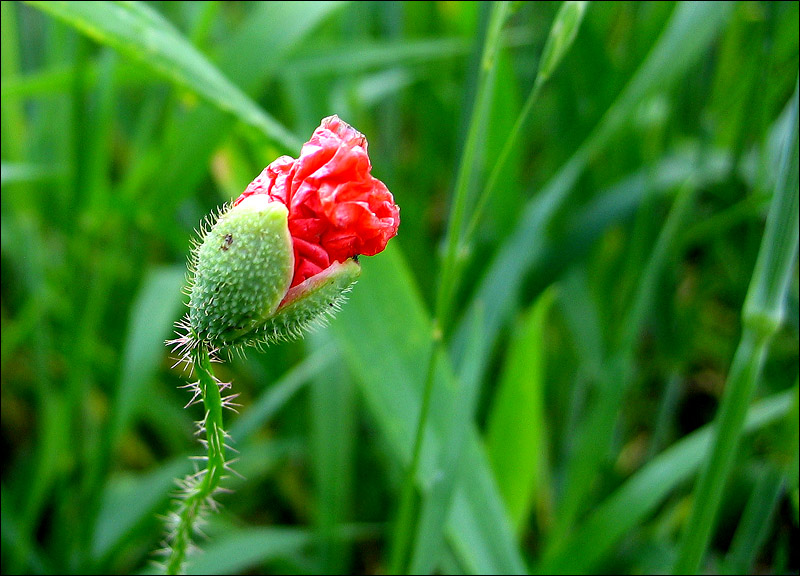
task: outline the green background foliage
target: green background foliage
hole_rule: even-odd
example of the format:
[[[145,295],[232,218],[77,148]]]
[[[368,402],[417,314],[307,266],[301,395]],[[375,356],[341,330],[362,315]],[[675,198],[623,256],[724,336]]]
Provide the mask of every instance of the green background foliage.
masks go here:
[[[191,237],[205,215],[240,194],[264,166],[283,153],[295,156],[323,117],[336,113],[367,136],[374,175],[385,182],[401,208],[400,232],[383,254],[362,259],[362,278],[331,325],[306,337],[215,366],[238,394],[239,412],[224,414],[236,454],[235,470],[189,564],[189,573],[485,573],[568,572],[661,573],[670,571],[796,573],[798,569],[798,369],[797,152],[798,2],[681,3],[229,2],[2,2],[2,573],[152,573],[175,480],[193,469],[189,457],[203,453],[192,432],[201,407],[188,406],[187,378],[164,345],[185,308],[182,294]]]

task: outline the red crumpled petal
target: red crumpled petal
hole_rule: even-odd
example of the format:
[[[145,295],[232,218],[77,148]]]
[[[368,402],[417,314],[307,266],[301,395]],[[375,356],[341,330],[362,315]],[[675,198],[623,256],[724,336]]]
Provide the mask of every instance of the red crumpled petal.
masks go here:
[[[282,156],[267,166],[236,201],[234,206],[252,194],[269,194],[272,199],[284,203],[289,210],[289,229],[294,243],[295,269],[292,287],[317,274],[337,261],[341,262],[358,255],[374,255],[383,250],[389,239],[396,235],[399,224],[399,208],[384,183],[370,175],[371,165],[367,152],[367,142],[364,136],[334,115],[324,119],[304,146],[298,159]]]

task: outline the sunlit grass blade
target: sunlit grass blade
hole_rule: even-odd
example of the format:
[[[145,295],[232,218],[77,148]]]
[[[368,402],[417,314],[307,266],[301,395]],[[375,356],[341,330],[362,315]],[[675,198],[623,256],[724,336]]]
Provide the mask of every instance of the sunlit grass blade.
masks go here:
[[[385,439],[393,457],[405,466],[410,462],[426,370],[425,360],[430,353],[432,322],[425,309],[412,277],[396,246],[391,244],[378,258],[362,260],[363,273],[347,304],[332,324],[331,328],[358,383],[367,408]],[[462,457],[460,480],[455,490],[447,523],[447,538],[459,561],[468,573],[519,573],[525,570],[477,432],[468,429]],[[435,476],[434,464],[449,414],[435,409],[431,415],[417,477],[418,486],[428,486]],[[452,372],[441,362],[435,376],[432,405],[452,405],[455,391]]]
[[[488,455],[511,520],[516,531],[520,533],[527,519],[543,477],[541,467],[546,461],[546,450],[545,433],[547,422],[544,400],[545,375],[544,361],[546,318],[555,298],[554,288],[542,294],[520,322],[509,351],[488,418],[486,439]]]
[[[208,166],[212,153],[219,145],[221,139],[231,127],[231,117],[216,107],[198,106],[181,115],[175,115],[164,131],[162,145],[150,148],[151,155],[142,156],[140,164],[123,180],[122,189],[145,200],[145,207],[156,203],[160,211],[171,212],[196,189],[208,172]],[[232,81],[248,94],[259,93],[267,81],[280,70],[288,53],[305,40],[311,31],[343,6],[343,2],[317,2],[311,3],[276,2],[255,4],[246,20],[229,35],[219,48],[218,68],[225,71]],[[264,150],[251,178],[268,162],[284,150],[296,155],[300,145],[287,149],[271,146]],[[167,172],[159,170],[158,166],[170,166]],[[246,180],[241,183],[242,188],[247,184]]]
[[[100,43],[109,45],[175,83],[204,97],[224,111],[234,114],[243,122],[259,130],[287,149],[293,150],[299,148],[301,143],[291,132],[259,107],[196,49],[186,38],[158,13],[146,5],[134,2],[61,2],[39,1],[30,4],[62,20]]]
[[[713,441],[713,425],[706,425],[678,442],[657,456],[632,476],[612,494],[597,505],[590,515],[567,538],[556,556],[544,559],[535,572],[545,574],[574,573],[587,573],[595,571],[602,560],[608,557],[627,532],[647,519],[672,492],[696,474],[705,461]],[[764,399],[750,408],[746,423],[746,432],[753,432],[779,420],[789,413],[793,400],[791,390]]]
[[[320,569],[323,574],[340,574],[350,572],[348,543],[337,538],[337,530],[351,519],[354,494],[355,452],[357,444],[357,422],[355,386],[348,372],[342,369],[317,375],[310,385],[311,445],[315,483],[315,521],[318,533]],[[314,350],[323,350],[331,346],[329,333],[310,335],[310,347]]]
[[[758,258],[742,312],[743,332],[728,376],[720,410],[715,420],[716,430],[713,449],[694,490],[692,511],[683,533],[679,556],[674,569],[679,573],[694,573],[699,570],[711,536],[727,479],[736,455],[746,411],[760,376],[770,340],[780,327],[785,317],[785,298],[797,258],[798,242],[798,88],[796,87],[791,103],[791,120],[784,135],[781,165]]]
[[[477,370],[468,359],[464,363],[457,382],[458,387],[453,396],[454,404],[446,410],[449,415],[442,433],[442,441],[435,465],[436,474],[423,496],[412,547],[408,571],[413,574],[428,574],[434,572],[440,561],[445,542],[444,534],[445,524],[452,501],[452,496],[460,476],[463,447],[470,428],[480,390],[480,381]],[[468,354],[479,344],[481,337],[478,320],[476,321]]]
[[[274,526],[276,527],[244,528],[228,531],[216,539],[212,545],[205,547],[204,552],[191,558],[188,563],[186,574],[237,574],[270,561],[295,556],[313,543],[313,534],[305,529]]]

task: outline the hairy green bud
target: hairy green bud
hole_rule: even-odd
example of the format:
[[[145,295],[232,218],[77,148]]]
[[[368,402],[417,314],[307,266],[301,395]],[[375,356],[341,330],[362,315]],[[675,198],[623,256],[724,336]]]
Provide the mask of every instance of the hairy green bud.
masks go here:
[[[342,263],[336,262],[325,270],[290,289],[294,268],[292,240],[288,226],[288,210],[281,202],[272,201],[267,195],[253,195],[224,211],[203,235],[193,252],[190,268],[189,313],[177,326],[184,332],[173,343],[187,360],[190,352],[201,344],[213,349],[236,349],[294,339],[316,324],[322,323],[339,309],[344,297],[360,275],[360,265],[351,258]]]

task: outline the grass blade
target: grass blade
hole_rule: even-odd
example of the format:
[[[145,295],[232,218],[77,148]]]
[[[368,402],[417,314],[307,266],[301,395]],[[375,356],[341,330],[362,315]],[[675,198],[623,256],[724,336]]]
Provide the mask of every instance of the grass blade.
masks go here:
[[[551,289],[542,294],[521,322],[511,346],[488,419],[487,430],[487,451],[513,525],[517,533],[521,532],[534,500],[541,476],[540,468],[545,461],[546,446],[544,432],[547,425],[544,406],[544,346],[546,317],[555,299],[555,291]]]
[[[454,404],[446,411],[450,415],[442,434],[442,445],[435,465],[436,471],[427,495],[423,498],[415,535],[409,566],[409,574],[428,574],[434,571],[441,560],[444,541],[444,527],[452,502],[452,496],[460,476],[463,448],[467,433],[472,425],[472,419],[480,388],[480,380],[477,376],[477,371],[467,360],[463,367],[457,390],[453,397]],[[478,346],[481,338],[478,321],[476,321],[472,339],[472,345],[468,352]]]
[[[572,45],[582,22],[588,2],[582,1],[564,1],[555,19],[543,51],[536,80],[536,84],[543,84],[548,80]]]
[[[453,297],[458,287],[458,249],[465,223],[468,196],[476,164],[478,139],[487,115],[491,98],[497,55],[500,48],[500,37],[501,31],[509,15],[510,2],[498,2],[493,5],[482,53],[477,84],[477,93],[473,104],[468,131],[456,178],[445,242],[445,249],[436,300],[435,317],[443,332],[447,332]]]
[[[229,531],[223,536],[215,540],[214,544],[206,548],[203,553],[192,557],[187,564],[186,574],[236,574],[241,573],[252,567],[277,559],[290,557],[304,550],[313,542],[313,535],[306,530],[286,527],[266,527],[264,528],[246,528]]]
[[[676,7],[672,17],[645,61],[584,143],[547,183],[538,195],[523,208],[521,219],[514,231],[492,261],[473,295],[473,306],[480,302],[484,309],[484,344],[481,351],[484,365],[500,330],[511,312],[524,278],[532,263],[542,256],[544,241],[548,236],[551,220],[568,199],[573,186],[591,158],[606,146],[612,137],[626,122],[643,98],[655,92],[665,90],[682,76],[696,62],[718,34],[732,7],[726,3],[698,3],[682,2]],[[456,330],[451,352],[453,358],[462,358],[464,344],[468,331],[470,310],[461,320]]]
[[[73,2],[37,1],[30,4],[74,27],[99,43],[111,46],[171,81],[203,97],[221,109],[232,114],[287,149],[292,150],[298,149],[301,143],[290,131],[262,110],[194,47],[185,37],[157,12],[139,2]]]
[[[716,419],[716,434],[713,450],[703,470],[694,493],[694,506],[685,530],[675,571],[681,573],[695,573],[699,569],[711,536],[723,491],[735,457],[747,407],[760,375],[769,342],[780,326],[785,316],[785,299],[797,255],[798,243],[798,87],[790,103],[792,119],[784,136],[781,166],[758,258],[743,309],[743,333],[728,376],[721,406]]]
[[[183,266],[173,266],[153,270],[145,280],[137,298],[132,307],[120,374],[120,379],[110,418],[108,435],[110,446],[115,446],[137,410],[146,405],[146,395],[143,389],[151,379],[167,352],[163,341],[170,336],[172,323],[179,317],[182,306],[181,288],[185,281],[185,270]]]
[[[338,370],[316,375],[310,386],[311,443],[315,480],[315,520],[318,532],[320,548],[321,574],[341,574],[349,572],[349,554],[348,543],[336,538],[336,529],[351,520],[353,498],[354,470],[357,422],[355,388],[349,373],[345,370]],[[311,348],[315,350],[330,348],[329,333],[314,335],[310,340]]]
[[[144,474],[119,474],[106,484],[101,500],[101,504],[96,523],[92,545],[92,555],[98,559],[109,558],[114,551],[123,544],[136,527],[146,522],[155,520],[155,514],[162,509],[169,493],[175,488],[175,479],[191,471],[191,464],[186,458],[180,457]]]
[[[556,556],[544,559],[536,571],[543,574],[586,573],[594,571],[602,560],[609,555],[627,532],[642,522],[653,513],[670,493],[697,473],[709,453],[713,437],[713,425],[706,425],[678,442],[660,454],[633,475],[610,496],[600,503],[587,519],[577,527],[567,539]],[[752,433],[786,416],[790,411],[793,400],[793,391],[785,391],[763,400],[749,409],[745,430]]]
[[[272,3],[257,3],[247,20],[228,38],[220,49],[219,68],[226,71],[232,80],[248,94],[258,93],[269,79],[281,69],[288,53],[304,40],[315,27],[345,4],[341,2],[318,2],[310,3],[276,2]],[[158,205],[159,210],[166,212],[174,210],[194,191],[208,173],[209,159],[231,124],[231,117],[216,107],[200,106],[186,114],[176,115],[173,124],[166,128],[162,145],[151,150],[154,154],[153,159],[145,159],[158,166],[170,166],[166,172],[149,168],[143,185],[136,180],[134,171],[122,186],[123,190],[129,189],[150,201],[145,206]],[[288,150],[295,155],[299,146]],[[267,162],[258,163],[258,171]],[[241,183],[242,189],[247,184],[246,180]]]
[[[533,87],[496,161],[482,193],[475,206],[463,239],[464,244],[469,244],[470,239],[495,188],[512,152],[537,100],[541,89],[555,70],[575,39],[588,3],[581,1],[564,1],[556,16],[550,30],[543,52]]]
[[[337,356],[333,347],[317,349],[301,362],[289,370],[279,379],[263,391],[261,395],[252,402],[242,414],[230,427],[231,436],[242,442],[251,437],[256,430],[267,422],[296,394],[313,379],[319,376],[332,367]]]
[[[746,506],[726,559],[726,572],[730,574],[751,574],[754,570],[754,565],[773,524],[773,519],[785,486],[784,473],[770,466],[761,472]]]
[[[430,354],[431,319],[426,313],[412,277],[395,245],[390,244],[377,259],[362,259],[363,271],[361,278],[348,303],[333,322],[331,328],[356,379],[367,407],[397,459],[407,465],[411,457],[416,421],[418,417],[426,366],[420,361]],[[447,519],[447,537],[459,561],[468,573],[521,573],[525,570],[477,432],[473,428],[468,430],[462,458],[462,473],[455,491],[450,513]],[[448,415],[442,411],[432,411],[417,477],[418,486],[429,486],[435,473],[434,466]],[[441,362],[436,373],[432,405],[453,405],[453,374]]]
[[[8,80],[18,77],[20,65],[19,38],[17,11],[18,6],[10,2],[5,2],[0,5],[1,20],[0,27],[1,33],[0,38],[0,58],[2,81],[4,88]],[[0,132],[2,136],[2,156],[4,164],[8,160],[18,162],[22,160],[26,143],[25,117],[22,102],[9,102],[3,95],[3,112],[0,122]]]
[[[598,468],[608,453],[615,423],[624,397],[632,378],[636,340],[655,296],[658,281],[662,273],[668,252],[676,243],[678,230],[683,226],[692,205],[695,189],[691,181],[685,185],[677,197],[661,231],[646,268],[641,275],[634,300],[621,323],[622,331],[612,353],[606,360],[598,382],[598,397],[593,404],[592,410],[579,429],[576,446],[566,466],[566,484],[557,512],[556,525],[548,536],[548,545],[544,556],[550,556],[563,545],[566,535],[575,524],[592,486]]]
[[[337,75],[348,73],[361,73],[375,69],[380,70],[400,66],[417,66],[425,63],[465,56],[469,52],[470,44],[461,38],[437,38],[429,39],[376,44],[372,43],[331,50],[311,56],[299,56],[288,63],[283,72],[287,76],[294,78],[311,77],[317,75],[331,75],[334,70]]]

